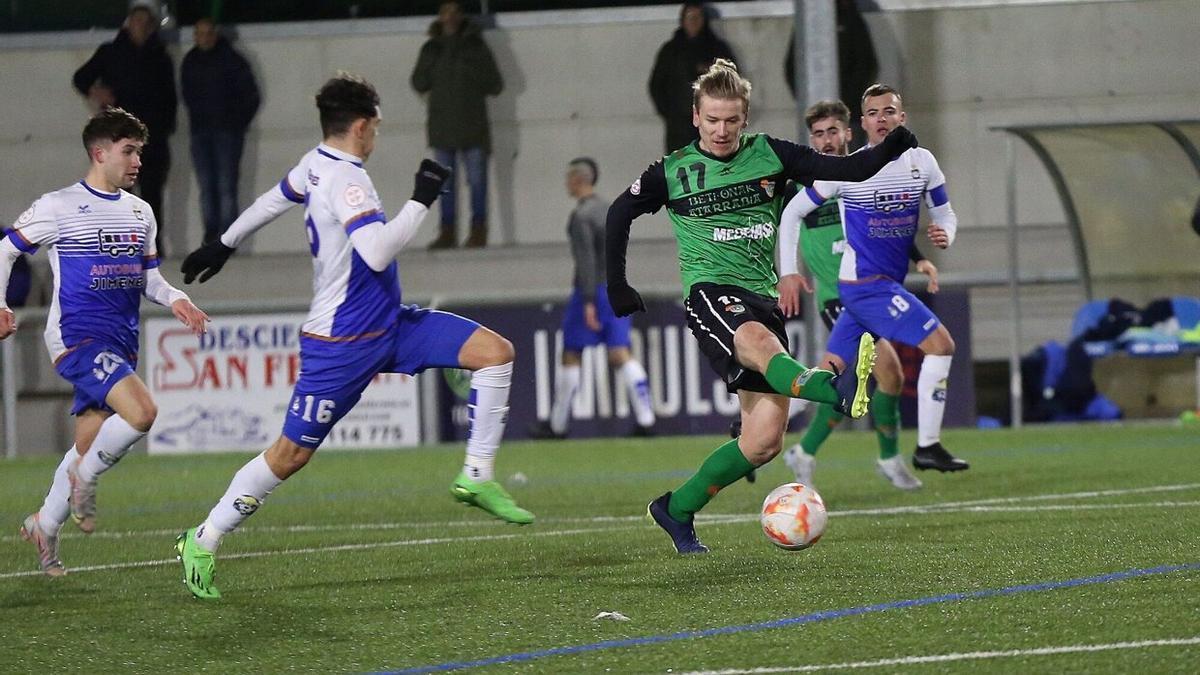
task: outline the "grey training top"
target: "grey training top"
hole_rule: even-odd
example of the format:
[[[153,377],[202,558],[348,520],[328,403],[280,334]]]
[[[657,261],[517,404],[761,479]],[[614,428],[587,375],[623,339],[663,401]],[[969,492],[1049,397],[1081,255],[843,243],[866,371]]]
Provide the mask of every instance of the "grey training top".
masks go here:
[[[606,282],[605,249],[605,226],[609,202],[594,194],[580,200],[570,216],[567,229],[575,265],[574,284],[586,301],[594,301],[597,286]]]

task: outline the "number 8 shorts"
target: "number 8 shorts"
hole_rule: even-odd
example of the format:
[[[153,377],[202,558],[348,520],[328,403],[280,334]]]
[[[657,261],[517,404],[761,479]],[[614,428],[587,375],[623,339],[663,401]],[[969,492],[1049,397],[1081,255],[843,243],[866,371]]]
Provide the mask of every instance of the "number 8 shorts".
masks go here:
[[[915,347],[936,330],[939,320],[922,302],[900,284],[885,277],[860,283],[839,283],[839,294],[844,310],[837,319],[829,338],[828,351],[838,356],[847,364],[854,362],[860,337],[865,331],[875,336]]]

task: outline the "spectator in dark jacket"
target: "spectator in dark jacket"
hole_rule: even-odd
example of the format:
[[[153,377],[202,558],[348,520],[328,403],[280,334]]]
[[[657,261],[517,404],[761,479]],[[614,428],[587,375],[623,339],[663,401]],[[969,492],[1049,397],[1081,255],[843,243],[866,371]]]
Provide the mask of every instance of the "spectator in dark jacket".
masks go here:
[[[260,101],[259,91],[249,64],[218,31],[212,19],[202,18],[194,26],[194,46],[184,57],[181,68],[181,89],[184,102],[188,109],[191,140],[191,156],[199,186],[201,207],[204,224],[204,244],[214,240],[235,220],[239,212],[237,193],[240,163],[246,131],[258,109]]]
[[[147,5],[139,4],[131,9],[122,27],[113,41],[101,45],[92,56],[74,75],[73,85],[97,110],[110,106],[118,106],[133,114],[145,124],[149,131],[149,139],[144,147],[138,185],[138,193],[148,204],[158,219],[157,250],[163,255],[164,211],[162,207],[163,192],[170,164],[169,137],[175,130],[177,102],[172,61],[157,34],[157,17]]]
[[[665,152],[671,152],[695,140],[699,137],[692,118],[693,99],[692,84],[718,57],[737,62],[730,46],[713,32],[709,22],[709,10],[704,2],[683,2],[680,13],[680,26],[669,41],[663,44],[657,54],[649,82],[649,91],[657,112],[663,118],[665,129]]]
[[[481,28],[466,18],[458,0],[444,0],[440,3],[438,19],[430,26],[428,39],[422,47],[411,77],[411,85],[419,93],[428,95],[427,135],[437,161],[453,169],[461,155],[465,168],[471,196],[471,230],[464,247],[485,247],[487,242],[487,210],[488,156],[490,152],[490,132],[486,96],[497,96],[502,91],[503,82],[491,51],[482,37]],[[455,179],[447,183],[447,193],[440,199],[441,219],[440,234],[431,245],[430,249],[453,248],[457,243]]]

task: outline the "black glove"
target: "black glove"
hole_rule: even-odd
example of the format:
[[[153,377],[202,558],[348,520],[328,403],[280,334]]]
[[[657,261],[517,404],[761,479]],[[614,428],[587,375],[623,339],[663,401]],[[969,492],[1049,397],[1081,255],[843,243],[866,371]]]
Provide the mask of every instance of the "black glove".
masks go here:
[[[893,157],[897,157],[904,152],[909,149],[918,147],[918,141],[915,135],[904,126],[898,126],[890,132],[884,140],[884,144],[888,145]]]
[[[184,276],[184,284],[190,284],[198,275],[198,280],[201,284],[218,273],[236,249],[226,246],[218,239],[205,244],[188,255],[181,265],[181,271]]]
[[[628,316],[638,311],[645,311],[646,307],[639,293],[626,282],[610,282],[606,285],[610,305],[617,316],[622,317]]]
[[[451,169],[431,159],[423,159],[416,174],[414,189],[411,199],[421,203],[428,207],[436,200],[444,184],[451,174]]]

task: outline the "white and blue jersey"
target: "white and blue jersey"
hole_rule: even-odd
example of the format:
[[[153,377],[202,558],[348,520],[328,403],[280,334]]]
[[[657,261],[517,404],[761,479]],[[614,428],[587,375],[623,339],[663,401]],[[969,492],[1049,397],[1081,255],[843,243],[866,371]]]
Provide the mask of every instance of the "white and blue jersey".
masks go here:
[[[844,308],[830,332],[828,350],[851,363],[863,332],[916,347],[938,327],[939,321],[926,306],[903,286],[915,237],[918,231],[921,203],[925,202],[935,223],[944,229],[952,242],[957,230],[957,220],[947,196],[944,176],[934,156],[925,148],[913,148],[906,151],[869,179],[857,183],[817,181],[794,198],[781,217],[781,246],[794,249],[800,219],[815,210],[828,199],[840,198],[840,211],[846,243],[839,270],[838,293]],[[781,254],[781,274],[791,274],[797,271],[794,250],[789,256]]]
[[[146,286],[145,272],[160,265],[154,243],[157,226],[153,212],[143,200],[123,190],[112,193],[99,191],[81,182],[44,195],[20,216],[6,236],[20,252],[30,253],[45,247],[52,268],[54,285],[44,338],[51,359],[56,362],[67,352],[85,342],[103,343],[126,358],[135,358],[138,348],[140,299]]]
[[[302,447],[317,449],[336,423],[356,405],[364,389],[377,374],[386,372],[414,374],[433,367],[458,367],[461,348],[480,325],[453,314],[402,304],[396,254],[412,238],[429,208],[410,199],[390,221],[360,159],[323,143],[305,155],[279,184],[266,192],[223,233],[221,242],[231,247],[297,203],[305,206],[304,220],[313,261],[313,298],[300,341],[301,370],[283,426],[283,435]]]
[[[370,179],[358,158],[323,144],[305,155],[278,185],[285,198],[305,206],[304,221],[313,258],[313,300],[302,330],[306,336],[333,342],[345,342],[380,335],[395,324],[402,299],[397,266],[394,260],[381,271],[374,271],[356,251],[349,237],[358,229],[371,224],[388,222],[382,204]]]
[[[903,283],[910,261],[909,253],[918,230],[921,202],[925,201],[935,216],[935,221],[953,237],[957,223],[949,203],[945,185],[945,178],[934,156],[924,148],[912,148],[888,164],[872,178],[858,183],[817,181],[803,193],[815,208],[828,199],[840,197],[840,208],[847,249],[842,258],[839,279],[846,281],[860,281],[881,276]]]

